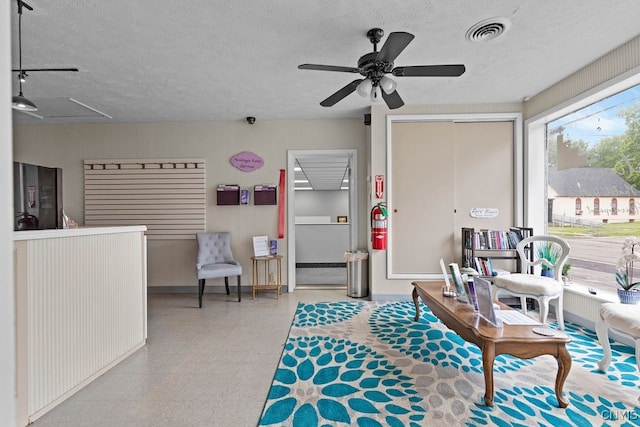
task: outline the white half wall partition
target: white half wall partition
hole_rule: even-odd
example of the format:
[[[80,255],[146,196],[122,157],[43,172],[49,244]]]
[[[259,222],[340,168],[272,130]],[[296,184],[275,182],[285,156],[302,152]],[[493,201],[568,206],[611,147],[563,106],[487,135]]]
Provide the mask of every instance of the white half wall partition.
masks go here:
[[[17,367],[17,417],[19,427],[31,423],[145,344],[147,335],[146,264],[146,239],[144,226],[115,227],[22,231],[13,233],[16,262],[15,274]]]

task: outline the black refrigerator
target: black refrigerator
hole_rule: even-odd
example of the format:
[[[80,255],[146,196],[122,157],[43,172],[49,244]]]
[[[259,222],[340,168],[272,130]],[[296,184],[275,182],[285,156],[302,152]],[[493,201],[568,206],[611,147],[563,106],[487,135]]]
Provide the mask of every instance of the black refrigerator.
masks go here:
[[[14,230],[52,229],[63,228],[62,179],[62,169],[23,163],[14,162],[14,211],[15,217]]]

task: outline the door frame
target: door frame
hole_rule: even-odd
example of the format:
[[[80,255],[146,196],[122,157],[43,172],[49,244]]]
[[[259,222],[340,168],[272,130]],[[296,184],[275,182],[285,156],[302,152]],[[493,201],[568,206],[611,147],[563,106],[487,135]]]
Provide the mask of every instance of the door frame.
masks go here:
[[[331,150],[288,150],[287,155],[287,250],[288,257],[287,267],[287,283],[288,292],[293,292],[296,286],[295,231],[295,174],[294,170],[296,159],[301,158],[312,158],[332,156],[344,156],[349,158],[349,247],[344,250],[357,247],[358,214],[357,203],[358,187],[357,150],[353,149],[333,149]]]

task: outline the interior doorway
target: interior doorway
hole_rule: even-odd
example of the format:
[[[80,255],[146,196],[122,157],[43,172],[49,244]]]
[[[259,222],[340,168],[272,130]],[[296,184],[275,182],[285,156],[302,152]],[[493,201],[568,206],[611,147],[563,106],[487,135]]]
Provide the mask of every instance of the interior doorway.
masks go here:
[[[323,264],[332,264],[345,261],[342,258],[344,251],[356,246],[358,224],[357,201],[357,151],[349,148],[344,150],[292,150],[288,152],[288,203],[287,207],[288,255],[288,291],[293,291],[297,285],[296,274],[296,265],[301,262],[311,269],[315,260],[321,269]],[[332,208],[336,199],[345,198],[344,208]],[[336,269],[336,273],[343,276],[342,282],[346,284],[346,270]],[[313,273],[310,269],[308,279],[319,285],[323,284],[313,277]],[[328,282],[332,281],[331,276],[320,271],[321,278]],[[296,194],[300,200],[305,204],[297,203]]]

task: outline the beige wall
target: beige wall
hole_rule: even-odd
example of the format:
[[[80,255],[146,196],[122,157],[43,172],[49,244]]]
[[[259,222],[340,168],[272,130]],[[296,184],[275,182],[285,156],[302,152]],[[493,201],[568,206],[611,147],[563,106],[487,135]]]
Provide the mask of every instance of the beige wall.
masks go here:
[[[124,158],[204,157],[206,163],[207,215],[207,231],[231,231],[234,254],[243,264],[243,285],[250,285],[251,275],[252,235],[267,235],[273,238],[277,237],[278,206],[216,206],[215,187],[222,183],[239,185],[245,189],[257,184],[268,183],[278,184],[279,170],[287,168],[287,150],[358,149],[360,182],[367,182],[364,178],[366,155],[366,129],[361,119],[335,120],[258,121],[250,126],[244,120],[228,121],[180,123],[148,123],[15,126],[14,160],[63,168],[64,209],[68,216],[83,224],[83,159]],[[196,286],[194,268],[196,249],[195,240],[183,241],[155,240],[148,243],[149,286]],[[264,166],[257,171],[246,173],[231,166],[229,158],[240,151],[251,151],[264,158]],[[279,250],[285,257],[286,268],[286,236],[279,243]],[[360,212],[366,212],[364,192],[360,198]],[[366,243],[364,234],[359,240]]]
[[[371,176],[378,174],[386,174],[386,164],[387,160],[386,153],[386,121],[388,115],[452,115],[461,114],[480,115],[488,113],[520,113],[522,106],[519,102],[511,104],[458,105],[408,106],[392,111],[383,106],[372,106],[371,139]],[[411,279],[387,279],[386,262],[387,251],[370,251],[369,263],[370,273],[370,285],[372,298],[381,300],[392,299],[408,299],[412,290]],[[375,196],[371,189],[370,200],[374,200]]]

